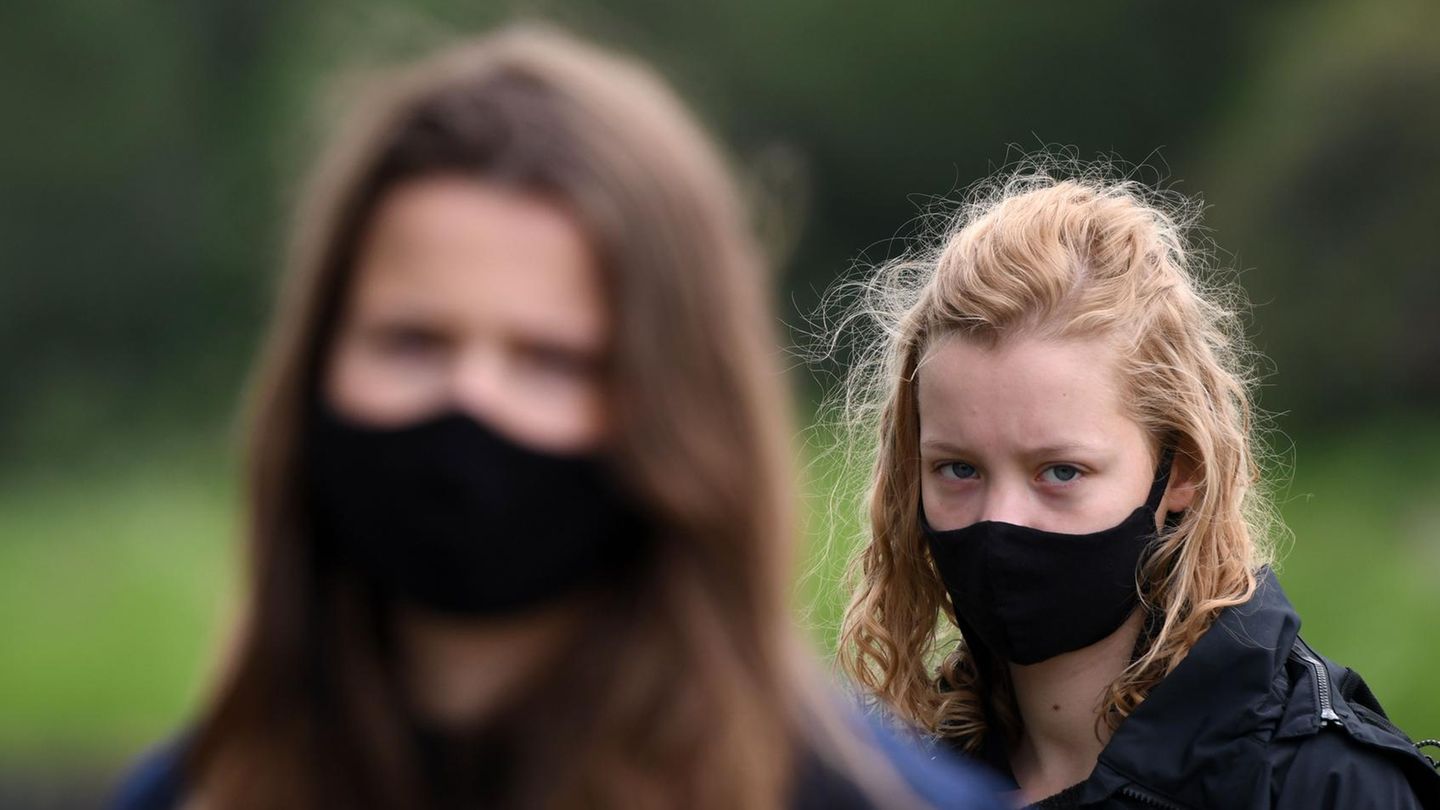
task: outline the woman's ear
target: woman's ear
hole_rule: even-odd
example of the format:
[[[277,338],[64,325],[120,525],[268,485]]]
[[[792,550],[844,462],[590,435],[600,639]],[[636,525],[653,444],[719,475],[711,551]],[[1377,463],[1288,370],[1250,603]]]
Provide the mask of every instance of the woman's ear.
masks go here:
[[[1161,502],[1161,515],[1183,511],[1189,508],[1195,499],[1198,482],[1197,470],[1187,455],[1177,452],[1174,459],[1174,465],[1171,471],[1168,487]]]

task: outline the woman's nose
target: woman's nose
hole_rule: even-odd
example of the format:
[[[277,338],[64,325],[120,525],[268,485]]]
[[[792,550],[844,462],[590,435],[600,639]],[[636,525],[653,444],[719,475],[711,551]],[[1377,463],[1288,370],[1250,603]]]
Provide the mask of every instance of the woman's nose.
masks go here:
[[[980,516],[981,521],[1003,522],[1018,525],[1030,526],[1029,499],[1028,494],[1023,487],[1013,483],[1003,482],[989,486],[985,493]]]
[[[486,344],[467,347],[455,355],[449,377],[449,396],[455,408],[481,420],[492,421],[495,415],[503,410],[506,387],[504,383],[504,357],[497,347]]]

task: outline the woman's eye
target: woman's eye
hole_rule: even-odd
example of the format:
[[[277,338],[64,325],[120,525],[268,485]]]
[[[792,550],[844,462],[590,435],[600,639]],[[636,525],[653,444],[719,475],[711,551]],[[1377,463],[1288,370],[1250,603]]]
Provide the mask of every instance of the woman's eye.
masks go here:
[[[580,352],[550,347],[532,347],[519,352],[518,363],[524,370],[553,378],[576,380],[588,379],[596,373],[597,364],[591,357]]]
[[[446,341],[441,335],[427,330],[401,326],[377,330],[372,336],[374,343],[383,353],[396,356],[412,356],[429,354],[444,348]]]
[[[1042,472],[1042,478],[1050,483],[1057,483],[1062,484],[1071,482],[1080,476],[1079,469],[1071,465],[1060,464],[1052,466]]]
[[[942,477],[957,480],[964,480],[972,478],[977,475],[977,471],[972,465],[962,462],[953,462],[942,465],[939,470]]]

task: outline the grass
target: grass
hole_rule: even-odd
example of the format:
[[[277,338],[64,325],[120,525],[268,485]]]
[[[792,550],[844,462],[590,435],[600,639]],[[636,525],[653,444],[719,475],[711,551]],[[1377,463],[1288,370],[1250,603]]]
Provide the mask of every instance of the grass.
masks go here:
[[[231,543],[233,506],[221,465],[212,458],[166,457],[116,464],[54,478],[34,477],[0,487],[0,722],[0,761],[94,760],[120,757],[160,737],[193,707],[223,626],[235,575]]]
[[[1297,443],[1295,482],[1280,503],[1287,523],[1294,533],[1294,543],[1280,563],[1280,578],[1303,618],[1302,633],[1318,650],[1361,673],[1397,723],[1415,739],[1440,736],[1440,702],[1435,699],[1440,668],[1440,465],[1440,425],[1413,422],[1363,428],[1323,443]]]
[[[0,489],[0,759],[10,763],[116,762],[167,734],[193,712],[229,620],[236,582],[235,502],[225,465],[212,453],[161,453],[80,470],[12,477]],[[1282,495],[1282,510],[1296,537],[1281,565],[1281,579],[1305,619],[1305,635],[1318,649],[1362,672],[1397,722],[1415,737],[1440,735],[1440,701],[1433,700],[1440,651],[1440,488],[1440,423],[1394,423],[1298,442],[1295,480]],[[838,583],[848,549],[823,540],[832,522],[828,492],[837,484],[836,470],[821,463],[814,468],[812,536],[798,588],[805,621],[821,646],[829,646],[845,600]]]

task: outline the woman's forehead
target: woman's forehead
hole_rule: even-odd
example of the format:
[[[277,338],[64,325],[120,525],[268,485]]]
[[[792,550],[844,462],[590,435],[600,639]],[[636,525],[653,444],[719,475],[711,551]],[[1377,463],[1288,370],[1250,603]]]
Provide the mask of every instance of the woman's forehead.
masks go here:
[[[1003,446],[1008,451],[1035,453],[1047,450],[1099,449],[1112,443],[1114,434],[1140,429],[1128,413],[1117,380],[1115,349],[1100,340],[1023,338],[992,345],[953,335],[940,341],[928,351],[917,373],[917,400],[921,421],[922,444],[975,448]]]
[[[581,229],[564,210],[540,198],[465,179],[420,180],[395,189],[380,203],[357,269],[357,305],[415,317],[442,319],[461,327],[469,320],[504,320],[525,327],[561,331],[575,338],[602,339],[608,325],[600,271]]]

